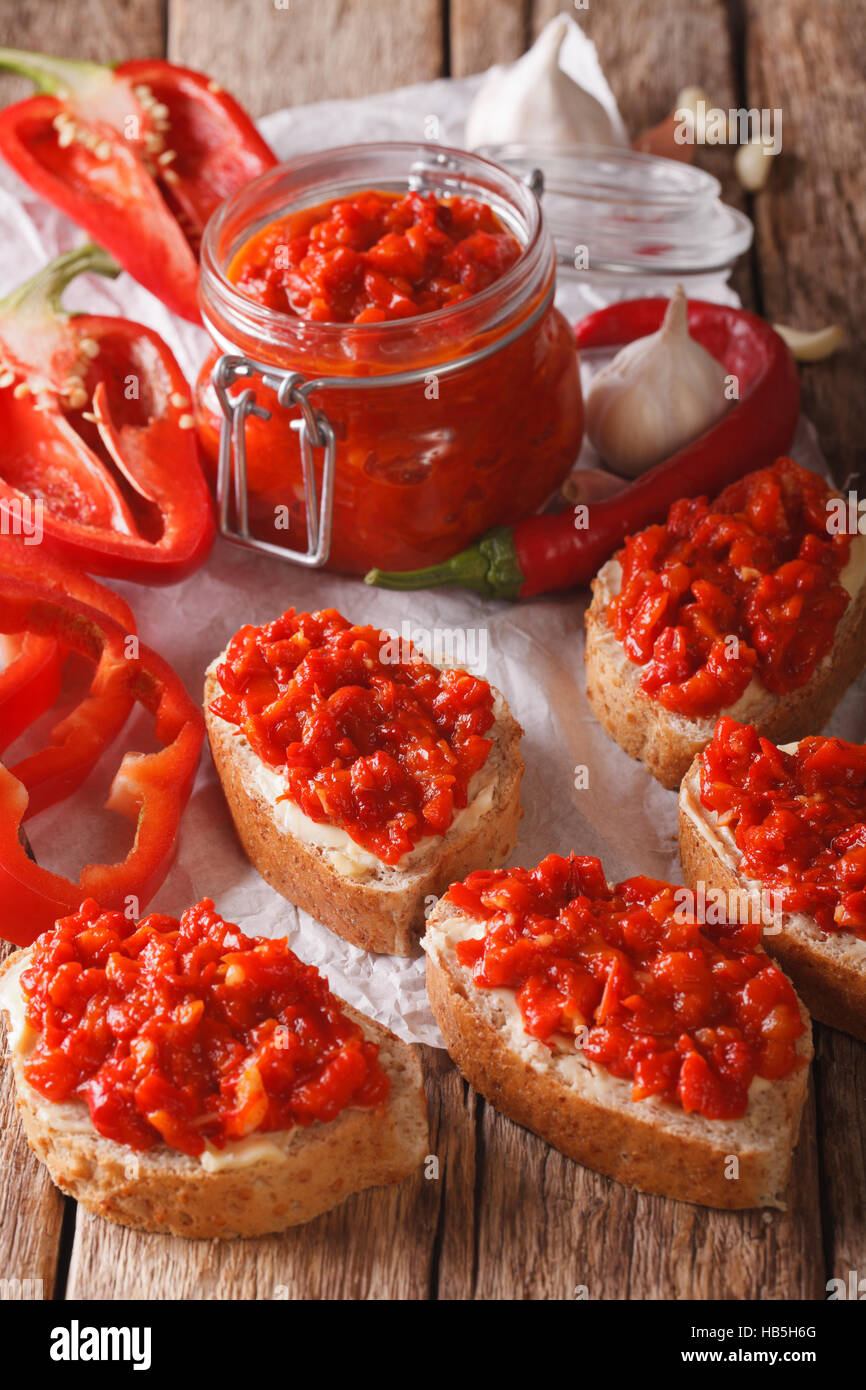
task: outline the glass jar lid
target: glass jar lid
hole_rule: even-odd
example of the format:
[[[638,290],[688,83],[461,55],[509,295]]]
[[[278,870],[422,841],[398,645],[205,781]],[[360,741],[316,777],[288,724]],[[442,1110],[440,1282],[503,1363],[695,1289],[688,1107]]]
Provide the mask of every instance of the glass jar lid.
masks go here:
[[[617,147],[585,145],[552,148],[539,145],[507,144],[486,146],[476,152],[525,179],[540,197],[561,270],[583,277],[633,275],[681,278],[726,270],[750,247],[754,231],[749,217],[720,201],[721,185],[716,178],[693,165]]]

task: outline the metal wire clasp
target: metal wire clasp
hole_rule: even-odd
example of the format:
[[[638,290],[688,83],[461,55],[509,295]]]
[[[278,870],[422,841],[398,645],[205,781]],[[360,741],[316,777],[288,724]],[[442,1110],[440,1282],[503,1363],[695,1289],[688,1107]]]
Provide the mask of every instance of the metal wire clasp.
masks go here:
[[[224,416],[221,427],[217,480],[218,521],[221,534],[234,542],[310,568],[322,567],[329,558],[332,533],[336,459],[336,436],[326,412],[312,406],[309,396],[319,383],[310,383],[299,373],[286,372],[266,366],[241,355],[223,354],[214,365],[211,378]],[[228,392],[237,380],[256,378],[276,394],[278,407],[298,409],[300,416],[291,423],[299,436],[306,511],[307,551],[294,550],[250,535],[245,429],[249,414],[263,420],[271,419],[271,412],[257,403],[255,390],[250,386],[233,397]],[[314,451],[322,449],[323,453],[321,497],[319,501]]]

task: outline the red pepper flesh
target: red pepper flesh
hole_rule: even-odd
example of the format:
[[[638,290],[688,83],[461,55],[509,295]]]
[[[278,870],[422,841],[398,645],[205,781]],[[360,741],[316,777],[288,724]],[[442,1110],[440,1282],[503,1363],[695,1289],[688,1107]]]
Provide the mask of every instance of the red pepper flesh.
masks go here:
[[[127,859],[114,865],[87,865],[77,884],[30,861],[18,835],[27,809],[27,787],[0,764],[0,911],[4,937],[23,947],[90,897],[106,908],[138,911],[149,902],[166,875],[182,812],[190,793],[204,737],[204,720],[174,672],[158,655],[142,645],[130,655],[123,627],[97,609],[16,578],[0,576],[0,632],[44,634],[97,663],[102,695],[119,700],[131,696],[154,716],[156,738],[163,746],[153,754],[127,752],[114,779],[107,807],[136,822],[135,840]]]
[[[0,672],[0,753],[10,746],[28,727],[54,704],[59,694],[64,655],[58,644],[50,637],[42,637],[32,633],[24,633],[3,643],[8,662]]]
[[[212,503],[200,464],[188,387],[173,354],[154,331],[122,318],[63,313],[58,301],[67,283],[82,271],[115,274],[118,266],[99,247],[85,246],[63,255],[0,304],[0,355],[4,363],[0,396],[0,503],[22,505],[27,498],[41,501],[45,547],[80,570],[142,582],[175,583],[204,562],[215,535]]]
[[[120,732],[134,704],[133,695],[103,690],[95,681],[89,696],[51,730],[49,745],[11,766],[11,772],[25,787],[29,795],[27,819],[69,795],[85,780],[103,752]],[[96,581],[61,564],[10,536],[0,551],[0,574],[24,580],[85,603],[113,618],[129,636],[136,633],[134,614],[123,599]],[[2,696],[6,676],[13,720],[0,722],[0,752],[53,705],[58,695],[67,651],[56,639],[27,631],[21,639],[23,650],[33,646],[42,651],[45,670],[17,670],[14,662],[0,676],[0,716],[7,713]]]
[[[27,184],[104,245],[131,274],[173,311],[194,322],[200,322],[197,297],[199,242],[207,219],[226,196],[277,162],[242,108],[206,76],[162,60],[135,60],[113,68],[9,49],[0,49],[0,66],[29,76],[43,93],[0,111],[0,153]]]

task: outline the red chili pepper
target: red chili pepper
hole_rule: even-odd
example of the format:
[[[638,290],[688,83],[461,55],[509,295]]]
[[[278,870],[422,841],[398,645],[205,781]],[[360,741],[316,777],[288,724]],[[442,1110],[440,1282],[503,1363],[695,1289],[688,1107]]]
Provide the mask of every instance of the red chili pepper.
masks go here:
[[[0,48],[0,66],[30,77],[42,93],[0,112],[0,153],[26,183],[105,246],[132,275],[173,311],[192,321],[200,321],[197,298],[199,244],[206,221],[225,197],[277,162],[240,105],[204,75],[162,60],[136,60],[111,67]]]
[[[780,336],[762,319],[744,310],[693,300],[688,307],[690,334],[738,379],[739,399],[714,427],[613,496],[589,506],[587,524],[578,528],[576,511],[528,517],[510,528],[498,527],[449,560],[423,570],[387,573],[373,569],[366,577],[367,582],[402,591],[449,584],[474,589],[486,596],[514,599],[585,585],[628,535],[664,518],[673,502],[682,497],[716,493],[746,473],[769,464],[788,450],[799,415],[799,382],[794,360]],[[588,316],[576,328],[578,344],[581,349],[619,346],[659,330],[668,306],[667,298],[625,300]]]
[[[9,770],[29,791],[28,818],[70,794],[86,779],[104,750],[120,732],[134,704],[131,694],[119,700],[114,692],[104,693],[96,682],[89,697],[52,729],[49,746],[17,763]],[[17,659],[0,674],[0,753],[56,702],[67,652],[53,637],[27,632],[19,638],[24,665]],[[15,537],[7,537],[0,552],[0,573],[36,584],[87,604],[112,617],[129,636],[136,633],[135,617],[124,600],[98,582],[59,563]],[[34,648],[43,661],[25,658]]]
[[[139,701],[154,717],[156,738],[164,746],[153,754],[127,752],[114,779],[107,807],[136,822],[135,842],[126,860],[114,865],[87,865],[77,884],[30,861],[18,835],[27,809],[27,788],[13,773],[0,764],[0,920],[4,937],[23,947],[90,897],[107,909],[133,909],[135,915],[149,902],[166,875],[182,812],[189,796],[204,736],[204,720],[174,672],[158,655],[141,644],[136,654],[129,654],[124,628],[99,610],[20,579],[0,575],[0,633],[32,633],[48,637],[97,663],[94,685],[103,699]]]
[[[69,281],[84,270],[116,275],[118,267],[101,248],[88,245],[65,254],[0,303],[0,504],[8,513],[37,499],[47,548],[82,570],[141,582],[172,583],[186,576],[205,560],[215,533],[212,503],[200,464],[188,387],[172,352],[154,331],[122,318],[63,313],[58,300]]]

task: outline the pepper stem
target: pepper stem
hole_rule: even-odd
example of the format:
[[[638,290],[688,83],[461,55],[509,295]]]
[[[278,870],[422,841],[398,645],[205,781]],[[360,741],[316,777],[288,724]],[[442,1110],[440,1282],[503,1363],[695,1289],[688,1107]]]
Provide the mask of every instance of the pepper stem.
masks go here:
[[[409,591],[449,585],[473,590],[486,597],[516,600],[525,581],[517,559],[512,528],[498,527],[490,531],[477,542],[439,564],[416,570],[389,572],[373,569],[365,575],[364,583],[394,590]]]
[[[60,96],[81,88],[97,77],[103,77],[111,70],[104,65],[86,61],[66,59],[34,52],[0,47],[0,67],[20,74],[32,80],[40,91]]]
[[[61,299],[64,291],[70,282],[80,274],[90,272],[113,278],[120,273],[121,267],[107,251],[93,243],[86,243],[62,255],[41,269],[37,274],[13,291],[0,302],[0,311],[5,312],[47,307],[55,314],[62,312]]]

